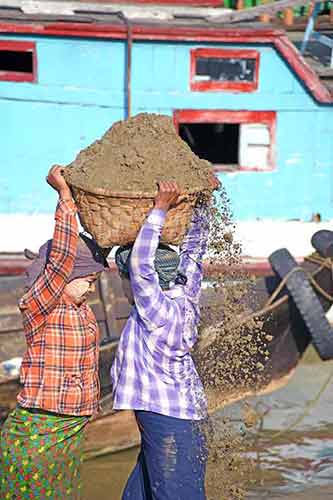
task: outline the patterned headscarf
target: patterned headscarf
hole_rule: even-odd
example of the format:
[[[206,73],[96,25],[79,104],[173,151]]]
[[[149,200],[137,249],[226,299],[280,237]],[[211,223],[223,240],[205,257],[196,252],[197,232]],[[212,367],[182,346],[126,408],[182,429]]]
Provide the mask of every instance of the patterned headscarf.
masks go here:
[[[76,255],[72,272],[67,282],[69,282],[77,278],[84,277],[92,274],[101,272],[109,266],[106,259],[110,249],[101,249],[95,241],[82,233],[80,233],[78,240]],[[33,263],[26,269],[25,288],[30,288],[37,279],[43,272],[48,261],[52,246],[52,240],[49,240],[41,246],[37,255],[25,250],[25,254],[27,258],[34,258]]]
[[[161,288],[164,290],[168,289],[170,282],[175,282],[176,278],[178,274],[177,271],[179,263],[179,257],[176,251],[164,244],[159,244],[155,256],[155,262],[154,260],[155,269],[158,275]],[[115,255],[115,259],[119,272],[124,275],[129,276],[129,266],[132,247],[134,245],[127,245],[118,248]]]

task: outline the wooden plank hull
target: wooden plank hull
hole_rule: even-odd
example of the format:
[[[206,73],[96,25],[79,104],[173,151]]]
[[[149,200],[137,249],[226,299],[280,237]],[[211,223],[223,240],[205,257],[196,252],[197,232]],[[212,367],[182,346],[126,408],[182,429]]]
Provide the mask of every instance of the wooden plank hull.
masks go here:
[[[124,411],[112,412],[108,414],[102,415],[90,423],[87,427],[85,443],[85,457],[89,458],[119,451],[136,446],[140,443],[140,437],[135,418],[133,412],[125,410]]]

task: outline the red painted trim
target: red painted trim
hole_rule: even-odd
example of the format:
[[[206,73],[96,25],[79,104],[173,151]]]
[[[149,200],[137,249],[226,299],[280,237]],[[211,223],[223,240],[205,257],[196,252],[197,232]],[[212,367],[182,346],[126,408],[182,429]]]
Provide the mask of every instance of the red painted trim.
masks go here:
[[[323,85],[315,71],[309,66],[296,48],[291,42],[285,34],[275,40],[274,46],[295,72],[304,83],[316,100],[323,103],[333,103],[333,94]]]
[[[28,73],[24,73],[9,71],[1,71],[0,69],[0,81],[4,81],[23,82],[35,82],[33,74]]]
[[[206,27],[204,28],[192,27],[170,26],[166,24],[157,26],[136,24],[132,26],[133,39],[138,40],[159,40],[200,41],[264,43],[271,43],[273,38],[282,34],[282,31],[268,29],[255,31],[248,29],[216,29],[216,27]],[[6,33],[29,34],[82,37],[125,39],[127,36],[127,29],[123,24],[71,23],[58,22],[60,23],[36,23],[32,24],[10,23],[0,23],[0,32]]]
[[[258,86],[259,64],[259,58],[260,60],[259,52],[254,50],[244,50],[240,49],[236,50],[232,49],[219,49],[201,48],[191,50],[190,71],[190,87],[192,91],[224,91],[247,92],[251,92],[257,90]],[[227,59],[232,58],[248,58],[255,59],[256,63],[254,82],[243,82],[223,81],[223,82],[211,80],[207,81],[200,81],[196,80],[196,61],[198,57],[213,58],[223,58]]]
[[[29,262],[26,258],[19,258],[12,259],[14,258],[6,259],[0,258],[0,276],[10,276],[19,275],[25,272],[25,271],[29,264]]]
[[[182,1],[176,0],[158,0],[159,5],[175,5],[180,6],[184,5],[189,6],[202,6],[219,7],[223,7],[224,3],[223,0],[180,0]],[[156,0],[133,0],[132,4],[156,4]],[[118,0],[117,3],[128,3],[128,0]]]
[[[243,110],[239,111],[227,110],[191,110],[178,110],[174,112],[174,117],[178,119],[178,121],[194,123],[214,122],[233,123],[264,123],[270,125],[275,118],[276,114],[274,111],[249,111]]]
[[[132,29],[133,40],[169,40],[176,41],[242,43],[272,44],[276,49],[289,64],[318,102],[329,104],[333,103],[333,95],[321,82],[318,76],[306,63],[299,52],[289,40],[283,31],[271,29],[221,29],[214,27],[188,27],[170,26],[166,24],[162,26],[134,25]],[[27,24],[11,22],[12,23],[0,23],[0,33],[28,34],[43,35],[98,38],[109,39],[127,39],[127,28],[121,24],[71,23],[35,23]]]
[[[7,51],[32,52],[33,66],[32,73],[17,72],[11,71],[0,71],[0,81],[28,82],[37,82],[37,66],[36,45],[34,42],[12,41],[0,41],[0,50]]]
[[[175,110],[173,117],[175,127],[178,133],[180,123],[240,123],[261,123],[267,125],[269,128],[270,139],[269,162],[269,166],[266,168],[247,167],[246,165],[241,165],[237,167],[236,171],[257,171],[264,172],[274,170],[275,166],[276,123],[276,112],[272,111],[251,111],[211,110]],[[229,171],[231,170],[220,165],[215,167],[215,171]]]

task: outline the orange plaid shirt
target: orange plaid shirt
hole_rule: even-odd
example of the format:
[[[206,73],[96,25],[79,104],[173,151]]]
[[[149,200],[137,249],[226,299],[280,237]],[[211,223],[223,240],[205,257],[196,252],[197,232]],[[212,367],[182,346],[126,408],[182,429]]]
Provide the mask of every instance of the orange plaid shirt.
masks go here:
[[[64,299],[63,292],[73,268],[76,253],[78,234],[75,204],[71,201],[59,200],[55,216],[55,227],[51,252],[45,270],[18,303],[22,314],[27,347],[21,367],[21,381],[24,386],[18,396],[18,403],[23,407],[36,408],[68,415],[92,415],[98,409],[99,389],[98,364],[98,351],[99,335],[96,320],[88,304],[78,306]]]

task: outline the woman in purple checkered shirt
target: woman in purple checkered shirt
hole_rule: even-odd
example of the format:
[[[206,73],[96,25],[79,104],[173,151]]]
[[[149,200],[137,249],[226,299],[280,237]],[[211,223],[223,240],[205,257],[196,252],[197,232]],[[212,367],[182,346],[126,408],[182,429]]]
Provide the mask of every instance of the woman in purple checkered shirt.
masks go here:
[[[113,385],[114,409],[134,409],[141,435],[141,448],[137,463],[129,479],[123,494],[123,500],[205,500],[204,484],[206,455],[205,442],[198,423],[206,418],[207,406],[203,388],[191,356],[191,350],[197,340],[197,326],[200,318],[199,301],[202,277],[202,259],[206,249],[209,226],[207,205],[202,203],[194,209],[190,227],[181,246],[179,256],[174,250],[159,243],[167,212],[179,199],[180,192],[176,182],[160,182],[154,205],[139,233],[133,246],[120,247],[116,254],[116,262],[122,278],[125,293],[133,306],[128,320],[122,333],[111,374]],[[214,178],[213,187],[218,187]]]

